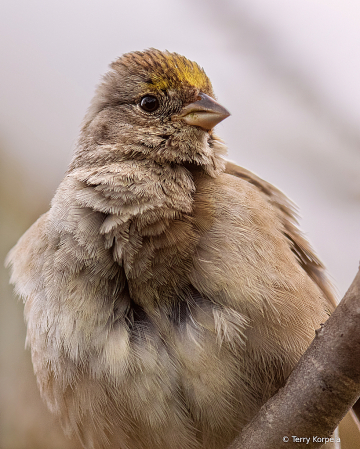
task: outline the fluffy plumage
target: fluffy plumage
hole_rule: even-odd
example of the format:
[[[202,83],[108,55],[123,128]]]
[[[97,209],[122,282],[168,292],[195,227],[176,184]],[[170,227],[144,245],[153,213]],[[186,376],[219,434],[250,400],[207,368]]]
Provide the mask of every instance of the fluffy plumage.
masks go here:
[[[282,193],[250,172],[224,160],[225,147],[212,131],[187,124],[180,115],[185,106],[198,102],[200,93],[214,99],[210,81],[198,65],[180,55],[152,50],[126,54],[114,62],[98,88],[85,120],[74,157],[48,211],[21,238],[8,256],[16,291],[24,299],[28,341],[41,394],[52,412],[60,416],[67,431],[77,433],[86,448],[143,449],[221,449],[226,447],[266,400],[281,386],[333,306],[331,291],[321,264],[296,226],[292,205]],[[141,99],[147,94],[156,95],[160,107],[150,114],[140,108]]]

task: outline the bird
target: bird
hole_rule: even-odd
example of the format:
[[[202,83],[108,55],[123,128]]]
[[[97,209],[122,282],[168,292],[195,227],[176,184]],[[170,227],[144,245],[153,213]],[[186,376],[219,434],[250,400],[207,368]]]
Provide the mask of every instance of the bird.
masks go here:
[[[66,433],[76,435],[87,449],[225,449],[257,413],[261,406],[281,387],[335,306],[334,294],[323,265],[298,227],[296,207],[280,190],[251,172],[225,159],[227,147],[214,132],[214,127],[231,114],[216,100],[210,79],[198,64],[178,54],[151,48],[124,54],[113,62],[98,87],[85,117],[70,165],[52,200],[50,209],[33,224],[10,252],[7,259],[16,293],[23,299],[27,330],[26,342],[31,349],[32,363],[41,395],[51,412],[58,416]]]

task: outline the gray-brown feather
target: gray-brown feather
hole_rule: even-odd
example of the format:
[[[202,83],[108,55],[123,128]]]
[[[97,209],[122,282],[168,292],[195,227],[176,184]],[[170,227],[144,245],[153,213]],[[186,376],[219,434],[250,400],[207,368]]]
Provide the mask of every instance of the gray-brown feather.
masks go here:
[[[139,166],[135,177],[147,186],[140,198],[128,193],[124,185],[126,177],[108,167],[106,175],[94,173],[85,180],[81,170],[66,177],[54,198],[52,209],[40,219],[19,242],[10,256],[13,266],[12,280],[25,300],[29,343],[32,349],[34,367],[43,396],[52,410],[61,416],[67,426],[80,434],[89,447],[99,447],[109,439],[113,447],[176,448],[224,447],[270,395],[281,385],[314,335],[314,331],[326,318],[327,304],[318,287],[303,269],[285,233],[284,223],[278,218],[279,211],[253,183],[224,174],[215,179],[203,174],[177,173],[170,189],[176,198],[158,187],[159,177],[147,167],[146,177]]]
[[[284,227],[284,234],[289,240],[290,245],[299,262],[302,267],[323,292],[329,303],[329,311],[333,311],[337,303],[334,295],[333,288],[325,272],[324,266],[314,252],[309,243],[305,238],[297,226],[296,211],[296,207],[282,192],[272,185],[260,178],[250,171],[231,162],[227,162],[225,172],[243,179],[254,185],[265,195],[267,199],[274,207]]]

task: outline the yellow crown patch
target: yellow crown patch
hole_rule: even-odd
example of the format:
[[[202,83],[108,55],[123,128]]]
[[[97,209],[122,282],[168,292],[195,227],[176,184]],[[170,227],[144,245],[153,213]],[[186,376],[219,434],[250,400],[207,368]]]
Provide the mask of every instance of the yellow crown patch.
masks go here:
[[[183,87],[185,85],[192,86],[213,96],[212,84],[202,68],[196,63],[176,53],[171,53],[167,51],[163,52],[156,49],[150,49],[142,52],[134,52],[126,54],[112,65],[114,66],[118,64],[125,65],[128,69],[133,70],[135,66],[140,71],[145,70],[150,80],[144,83],[144,88],[152,90],[167,90],[173,88]]]
[[[165,90],[178,87],[185,84],[195,87],[201,90],[212,90],[210,81],[201,67],[197,64],[175,53],[162,53],[163,58],[158,60],[159,66],[155,68],[154,72],[151,76],[151,80],[153,85],[156,89]]]

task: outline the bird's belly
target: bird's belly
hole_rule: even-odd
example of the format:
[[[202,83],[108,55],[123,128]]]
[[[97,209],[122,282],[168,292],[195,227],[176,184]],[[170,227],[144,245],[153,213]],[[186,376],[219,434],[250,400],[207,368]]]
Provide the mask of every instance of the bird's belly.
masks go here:
[[[140,323],[125,337],[129,349],[117,363],[122,364],[120,381],[118,376],[116,388],[113,382],[108,383],[111,400],[117,409],[117,419],[113,420],[112,439],[114,448],[118,446],[131,449],[195,449],[199,448],[220,449],[226,446],[259,406],[254,399],[254,394],[246,385],[243,369],[244,349],[234,334],[232,344],[221,339],[210,319],[207,326],[192,319],[180,324],[168,324],[166,337],[153,323]]]

